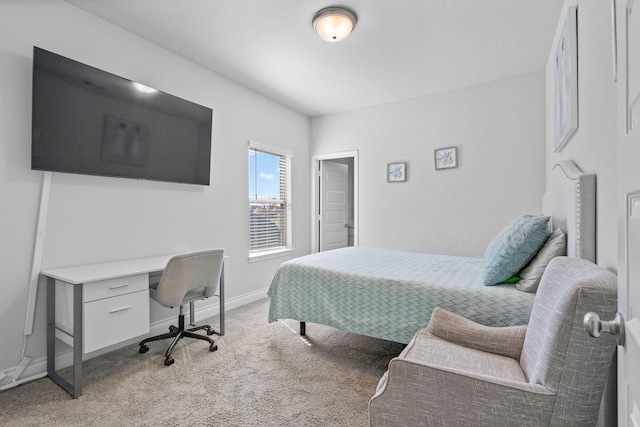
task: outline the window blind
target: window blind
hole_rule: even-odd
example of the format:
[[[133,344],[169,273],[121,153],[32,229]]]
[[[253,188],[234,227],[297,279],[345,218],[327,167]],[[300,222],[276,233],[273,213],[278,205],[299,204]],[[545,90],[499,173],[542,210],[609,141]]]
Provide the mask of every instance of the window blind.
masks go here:
[[[290,238],[289,233],[290,226],[289,197],[289,180],[290,156],[274,153],[250,145],[249,153],[250,177],[249,194],[249,209],[250,253],[256,253],[264,251],[270,251],[288,247]]]

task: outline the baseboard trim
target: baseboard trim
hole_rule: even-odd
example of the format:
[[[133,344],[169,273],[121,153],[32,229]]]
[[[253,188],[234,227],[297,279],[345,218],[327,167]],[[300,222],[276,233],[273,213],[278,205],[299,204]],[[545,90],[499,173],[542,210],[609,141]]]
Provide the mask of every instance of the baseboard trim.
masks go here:
[[[225,300],[225,312],[251,303],[267,297],[268,288],[264,288],[259,290],[231,298]],[[47,374],[47,362],[46,356],[31,360],[33,361],[23,371],[21,377],[25,380],[41,378]],[[145,337],[140,336],[96,351],[83,356],[83,361],[92,358],[140,341]],[[220,315],[219,314],[220,302],[214,302],[213,304],[202,307],[196,309],[196,321]],[[176,317],[173,316],[150,324],[150,332],[145,336],[150,336],[157,335],[165,331],[168,327],[176,322]],[[72,349],[67,350],[69,351],[59,352],[56,356],[55,366],[59,369],[72,365],[73,361]],[[0,386],[5,388],[3,390],[13,388],[5,380],[11,376],[18,366],[16,366],[0,372]],[[25,381],[19,379],[14,383],[17,385],[24,383]],[[1,377],[3,373],[6,377]],[[216,325],[212,325],[215,329]]]
[[[225,300],[225,311],[231,310],[267,297],[268,287],[257,291],[252,292],[236,297]],[[219,301],[203,307],[197,308],[195,313],[196,323],[200,320],[205,319],[219,315],[220,307]],[[172,315],[172,317],[153,322],[150,326],[149,336],[160,334],[171,325],[176,323],[176,317]],[[188,309],[185,314],[189,313]]]

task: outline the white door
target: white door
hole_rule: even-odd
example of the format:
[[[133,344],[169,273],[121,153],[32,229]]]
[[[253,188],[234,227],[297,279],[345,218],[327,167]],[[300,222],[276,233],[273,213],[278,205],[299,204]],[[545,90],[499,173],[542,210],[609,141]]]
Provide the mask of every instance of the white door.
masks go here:
[[[621,262],[618,271],[619,310],[625,318],[625,346],[618,346],[618,420],[620,426],[640,426],[640,317],[640,246],[640,101],[640,20],[640,5],[632,0],[617,0],[617,39],[618,51],[617,71],[618,93],[618,193],[620,198],[619,207],[619,249]]]
[[[321,200],[320,207],[321,211],[320,236],[320,251],[324,251],[348,246],[348,223],[347,218],[348,182],[348,165],[330,161],[320,161],[320,172],[321,176],[320,185],[321,186],[320,193]]]
[[[627,208],[625,261],[626,269],[626,274],[619,274],[619,311],[625,316],[625,342],[624,347],[619,347],[619,370],[618,375],[619,415],[620,425],[640,427],[640,367],[638,363],[640,359],[640,290],[640,190],[625,195],[628,201]],[[640,180],[636,186],[640,189]],[[640,138],[636,142],[640,143]]]

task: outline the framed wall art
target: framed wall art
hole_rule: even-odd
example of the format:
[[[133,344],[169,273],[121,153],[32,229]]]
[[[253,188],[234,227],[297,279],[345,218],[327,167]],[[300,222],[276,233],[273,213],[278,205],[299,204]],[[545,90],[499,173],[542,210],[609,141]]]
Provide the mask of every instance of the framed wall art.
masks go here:
[[[568,8],[560,37],[557,44],[553,67],[554,77],[554,130],[555,136],[554,143],[556,152],[560,152],[578,129],[578,80],[577,19],[577,6]]]
[[[456,168],[458,165],[457,147],[449,147],[434,150],[435,170],[452,168]]]
[[[402,182],[406,181],[407,163],[405,162],[398,163],[389,163],[387,166],[387,182]]]
[[[640,64],[638,60],[640,53],[640,16],[637,10],[639,7],[637,2],[629,0],[625,9],[626,22],[625,25],[625,36],[626,54],[624,55],[626,68],[626,83],[625,87],[626,105],[626,133],[630,134],[633,130],[637,128],[640,121],[640,78],[638,74],[640,73]],[[634,8],[636,8],[636,13],[632,13]]]

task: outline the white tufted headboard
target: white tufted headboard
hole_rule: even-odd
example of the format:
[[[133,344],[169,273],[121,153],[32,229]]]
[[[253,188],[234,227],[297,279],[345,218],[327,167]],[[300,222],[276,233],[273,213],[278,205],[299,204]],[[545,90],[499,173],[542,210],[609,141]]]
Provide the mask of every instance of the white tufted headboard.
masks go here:
[[[567,255],[582,258],[596,263],[596,175],[583,173],[573,161],[563,161],[554,165],[547,182],[547,189],[543,198],[543,214],[551,216],[553,228],[559,227],[567,233]]]

